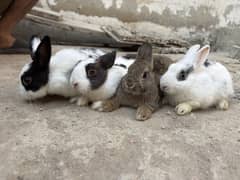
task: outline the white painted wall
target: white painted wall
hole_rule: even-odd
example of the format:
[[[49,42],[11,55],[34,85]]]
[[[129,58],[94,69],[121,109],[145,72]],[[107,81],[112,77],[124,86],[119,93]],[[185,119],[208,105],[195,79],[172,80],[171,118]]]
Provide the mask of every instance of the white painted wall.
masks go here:
[[[85,15],[89,16],[110,17],[116,18],[124,22],[130,23],[137,22],[146,21],[154,23],[155,25],[145,30],[151,30],[155,27],[166,28],[168,33],[171,32],[176,34],[181,38],[182,38],[194,41],[197,39],[201,39],[205,42],[218,42],[220,48],[224,48],[225,45],[221,44],[226,41],[230,42],[230,45],[235,44],[239,44],[240,40],[240,35],[238,36],[240,24],[240,0],[40,0],[39,5],[45,8],[51,9],[55,11],[68,11],[77,14]],[[139,27],[135,26],[136,30]]]
[[[137,20],[137,16],[141,14],[144,9],[149,11],[150,14],[155,13],[160,16],[164,16],[167,10],[171,16],[175,16],[180,19],[181,18],[186,19],[192,16],[194,17],[194,13],[198,14],[197,13],[205,8],[205,9],[210,16],[209,18],[215,17],[218,21],[215,27],[222,27],[238,25],[240,24],[240,0],[86,0],[40,0],[41,5],[47,8],[53,9],[57,11],[62,10],[68,10],[84,14],[93,15],[91,16],[99,15],[103,15],[112,9],[115,11],[115,15],[113,12],[110,16],[116,17],[123,21],[126,15],[133,15]],[[84,8],[89,10],[86,14]],[[129,17],[130,21],[135,18]],[[169,25],[172,26],[170,18]],[[207,18],[205,16],[202,18]]]

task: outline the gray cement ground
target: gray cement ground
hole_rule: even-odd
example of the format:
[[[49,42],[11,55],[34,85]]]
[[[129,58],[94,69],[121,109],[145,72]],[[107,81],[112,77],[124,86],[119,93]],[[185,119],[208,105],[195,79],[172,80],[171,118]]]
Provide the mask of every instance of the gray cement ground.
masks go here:
[[[24,55],[0,56],[1,67],[0,76],[0,180],[163,180],[240,180],[240,73],[240,66],[239,61],[226,58],[219,55],[213,55],[228,66],[234,78],[235,88],[237,95],[228,111],[224,112],[213,109],[204,111],[195,112],[188,116],[182,117],[176,116],[172,108],[165,107],[156,112],[151,119],[145,122],[134,121],[135,109],[122,108],[112,113],[103,113],[95,112],[86,107],[81,108],[69,103],[66,99],[51,97],[38,101],[30,103],[22,101],[18,94],[17,87],[19,71],[28,58]]]

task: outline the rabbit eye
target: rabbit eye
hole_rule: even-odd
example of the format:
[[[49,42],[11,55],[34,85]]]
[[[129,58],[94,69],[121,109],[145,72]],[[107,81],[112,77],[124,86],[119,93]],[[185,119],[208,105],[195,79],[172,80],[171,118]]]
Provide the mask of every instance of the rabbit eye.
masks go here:
[[[186,80],[186,73],[183,71],[182,70],[179,74],[178,79],[179,81],[183,81]]]
[[[24,77],[23,80],[22,80],[24,85],[28,85],[32,83],[32,77]]]
[[[190,73],[194,70],[193,66],[190,67],[185,70],[180,71],[180,73],[179,73],[177,78],[179,81],[183,81],[187,79]]]
[[[144,72],[142,76],[143,79],[146,79],[148,76],[148,72]]]
[[[97,72],[96,70],[92,69],[88,71],[88,75],[89,77],[96,76]]]

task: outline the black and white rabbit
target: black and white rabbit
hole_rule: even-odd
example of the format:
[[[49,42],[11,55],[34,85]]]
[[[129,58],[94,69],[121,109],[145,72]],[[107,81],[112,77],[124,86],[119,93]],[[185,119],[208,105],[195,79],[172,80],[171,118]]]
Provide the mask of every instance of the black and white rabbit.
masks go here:
[[[72,97],[78,95],[78,91],[72,87],[69,81],[72,72],[74,67],[81,61],[91,59],[95,59],[104,54],[104,52],[100,50],[96,49],[64,49],[59,51],[53,56],[51,56],[51,44],[50,37],[44,36],[41,40],[38,36],[33,36],[30,41],[30,45],[31,55],[32,61],[24,66],[21,71],[20,76],[20,94],[23,99],[30,100],[41,98],[49,94],[56,95],[60,95],[66,97]]]
[[[108,99],[114,95],[122,78],[127,72],[129,67],[134,61],[134,59],[129,59],[122,57],[116,57],[116,52],[111,52],[99,57],[95,60],[93,59],[89,59],[85,61],[80,62],[74,69],[71,76],[70,81],[73,88],[81,95],[78,97],[72,99],[72,102],[77,102],[77,105],[82,106],[86,105],[90,102],[92,102],[92,108],[95,109],[99,106],[99,101]]]

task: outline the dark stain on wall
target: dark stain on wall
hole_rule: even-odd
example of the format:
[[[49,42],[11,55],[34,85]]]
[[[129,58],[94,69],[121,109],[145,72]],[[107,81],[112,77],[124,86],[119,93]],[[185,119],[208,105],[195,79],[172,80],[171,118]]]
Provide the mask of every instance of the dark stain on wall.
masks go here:
[[[232,12],[234,8],[237,8],[239,12],[240,10],[240,5],[238,4],[235,4],[227,6],[225,12],[224,11],[224,16],[226,19],[228,15]],[[228,25],[234,27],[239,27],[239,24],[237,24],[233,22],[229,22]]]
[[[175,28],[186,27],[190,28],[191,27],[195,27],[198,29],[210,29],[215,26],[219,23],[218,17],[211,14],[211,8],[206,6],[201,6],[196,9],[192,7],[190,9],[190,15],[187,17],[185,11],[179,11],[175,14],[172,13],[170,9],[167,8],[160,14],[156,12],[150,12],[147,6],[142,6],[140,14],[137,10],[138,6],[136,0],[123,1],[121,8],[117,8],[116,1],[117,0],[113,1],[113,5],[110,8],[106,9],[101,1],[97,0],[87,0],[89,1],[81,0],[68,0],[70,1],[59,0],[56,6],[51,7],[56,10],[60,10],[62,6],[66,10],[73,10],[78,13],[85,15],[94,16],[102,16],[115,17],[125,22],[148,21],[168,27]]]

